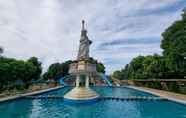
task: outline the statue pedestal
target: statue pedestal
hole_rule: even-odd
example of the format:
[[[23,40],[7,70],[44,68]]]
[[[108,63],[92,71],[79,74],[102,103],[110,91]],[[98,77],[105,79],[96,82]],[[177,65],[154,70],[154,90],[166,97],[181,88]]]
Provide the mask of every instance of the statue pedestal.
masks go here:
[[[97,93],[90,88],[89,87],[89,82],[91,75],[95,74],[97,73],[96,69],[96,65],[95,64],[91,64],[86,61],[79,61],[70,65],[70,68],[69,73],[76,76],[76,86],[71,91],[64,95],[64,100],[68,102],[77,103],[85,103],[94,101],[98,100],[99,96]]]
[[[98,94],[89,88],[83,87],[76,87],[74,88],[69,92],[66,94],[65,93],[64,100],[67,102],[79,103],[83,103],[92,102],[98,100],[99,96]]]

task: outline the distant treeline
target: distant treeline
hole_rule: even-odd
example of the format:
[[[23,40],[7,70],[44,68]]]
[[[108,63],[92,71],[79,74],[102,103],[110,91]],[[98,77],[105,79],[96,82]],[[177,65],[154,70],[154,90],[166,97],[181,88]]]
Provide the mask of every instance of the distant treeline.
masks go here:
[[[163,38],[161,42],[161,47],[163,50],[163,54],[161,55],[156,54],[147,56],[139,56],[133,59],[130,63],[125,66],[125,68],[114,72],[113,77],[123,80],[121,79],[173,79],[171,78],[178,79],[182,79],[186,77],[186,11],[183,11],[182,18],[182,19],[175,22],[161,34]]]
[[[44,73],[43,77],[46,81],[46,79],[51,79],[56,80],[60,79],[60,78],[65,76],[69,74],[68,72],[69,70],[69,65],[74,61],[69,60],[63,63],[55,63],[50,65],[46,73]],[[100,62],[99,62],[96,60],[92,58],[89,59],[90,63],[95,64],[96,64],[97,71],[101,73],[105,73],[105,66]]]
[[[31,84],[41,82],[47,82],[48,80],[52,80],[56,81],[62,77],[68,75],[69,66],[73,61],[70,60],[63,63],[55,63],[51,64],[46,72],[42,75],[42,64],[38,59],[37,57],[32,57],[29,59],[25,61],[21,60],[17,60],[13,58],[8,58],[1,55],[0,56],[0,93],[5,90],[20,89],[27,89]],[[105,73],[105,69],[104,65],[100,62],[98,62],[92,58],[90,58],[91,63],[93,63],[97,65],[97,71],[100,72]],[[0,47],[0,54],[4,53],[3,52],[3,48]]]

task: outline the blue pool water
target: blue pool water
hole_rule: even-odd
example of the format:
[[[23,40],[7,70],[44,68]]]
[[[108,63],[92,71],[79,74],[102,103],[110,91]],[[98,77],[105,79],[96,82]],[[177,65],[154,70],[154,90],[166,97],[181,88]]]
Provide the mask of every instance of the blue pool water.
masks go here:
[[[124,87],[92,87],[92,89],[96,91],[98,93],[103,96],[113,96],[117,97],[115,96],[119,97],[132,96],[154,96],[154,95],[139,91],[136,91],[136,90]],[[65,88],[54,91],[43,94],[46,95],[54,95],[58,96],[63,95],[67,92],[73,88],[71,87],[63,87]]]
[[[168,101],[113,101],[109,100],[96,102],[97,103],[86,105],[72,105],[64,104],[63,100],[55,99],[57,100],[45,99],[39,100],[23,99],[19,99],[19,100],[3,103],[0,104],[0,118],[186,118],[186,106],[172,102]],[[96,90],[96,91],[104,96],[116,96],[120,97],[133,96],[152,96],[152,95],[131,89],[125,88],[116,88],[102,87],[98,87],[96,88],[92,88]],[[64,88],[62,89],[50,92],[44,94],[57,95],[62,95],[67,92],[70,88]]]

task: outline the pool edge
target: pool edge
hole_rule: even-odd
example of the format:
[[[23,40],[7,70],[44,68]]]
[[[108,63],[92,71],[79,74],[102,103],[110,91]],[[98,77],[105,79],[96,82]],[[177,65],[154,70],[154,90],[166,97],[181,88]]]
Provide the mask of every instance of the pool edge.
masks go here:
[[[171,101],[181,104],[186,105],[186,101],[184,100],[182,100],[180,99],[167,96],[160,93],[159,93],[149,90],[144,89],[140,87],[132,86],[125,86],[125,87],[133,89],[144,92],[152,94],[166,99],[170,101]]]
[[[35,95],[45,93],[56,90],[63,88],[65,86],[58,86],[58,87],[46,89],[32,92],[28,93],[26,93],[18,95],[8,97],[2,98],[0,98],[0,103],[1,103],[14,100],[18,99],[23,98],[26,96]]]

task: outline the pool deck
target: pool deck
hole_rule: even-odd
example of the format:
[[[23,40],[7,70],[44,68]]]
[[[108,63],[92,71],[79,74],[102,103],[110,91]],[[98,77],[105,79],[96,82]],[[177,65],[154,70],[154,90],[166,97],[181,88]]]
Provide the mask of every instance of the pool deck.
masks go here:
[[[57,87],[51,88],[37,91],[32,92],[23,94],[15,95],[16,96],[11,96],[3,98],[0,98],[0,103],[3,102],[17,99],[27,96],[40,94],[43,93],[55,90],[62,88],[64,86],[59,86]]]
[[[153,95],[160,96],[160,97],[168,99],[168,100],[183,104],[185,104],[186,106],[186,95],[175,93],[162,90],[159,90],[150,88],[142,87],[128,86],[128,88],[131,88],[141,91],[153,94]]]

